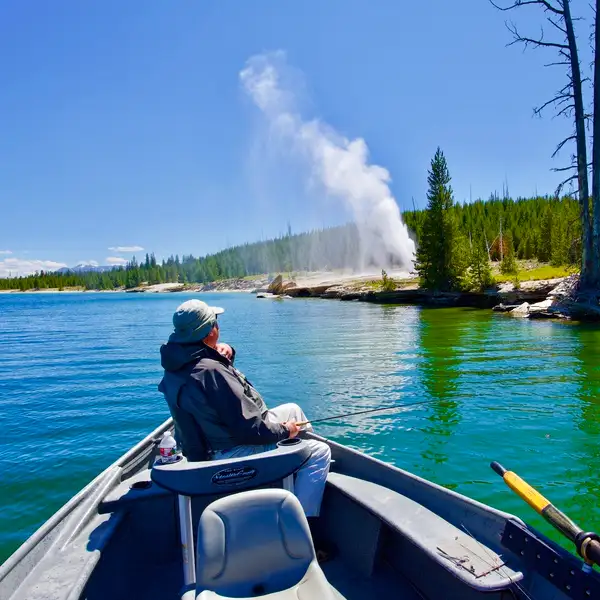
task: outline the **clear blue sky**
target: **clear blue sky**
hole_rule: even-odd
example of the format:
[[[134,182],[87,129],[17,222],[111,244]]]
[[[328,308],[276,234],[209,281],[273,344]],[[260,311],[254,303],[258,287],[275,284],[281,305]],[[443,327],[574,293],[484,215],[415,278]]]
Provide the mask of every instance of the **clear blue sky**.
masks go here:
[[[251,56],[266,51],[285,50],[288,63],[302,74],[308,117],[318,117],[349,138],[364,137],[372,161],[390,170],[394,195],[402,208],[425,205],[426,170],[438,144],[446,152],[457,201],[488,195],[507,181],[512,196],[553,192],[557,179],[550,156],[556,142],[570,129],[567,120],[534,118],[531,111],[563,81],[563,72],[541,68],[553,54],[504,47],[509,39],[502,16],[484,0],[398,2],[394,0],[213,1],[105,0],[101,2],[4,0],[0,6],[0,194],[3,224],[0,235],[0,276],[10,269],[24,271],[38,260],[72,265],[83,260],[105,264],[108,257],[129,258],[131,252],[108,249],[137,246],[163,257],[172,253],[201,255],[232,244],[273,236],[285,231],[288,220],[295,231],[345,220],[347,215],[309,190],[301,168],[295,169],[265,148],[258,112],[241,88],[238,74]],[[513,15],[524,28],[537,32],[542,16],[533,8]]]

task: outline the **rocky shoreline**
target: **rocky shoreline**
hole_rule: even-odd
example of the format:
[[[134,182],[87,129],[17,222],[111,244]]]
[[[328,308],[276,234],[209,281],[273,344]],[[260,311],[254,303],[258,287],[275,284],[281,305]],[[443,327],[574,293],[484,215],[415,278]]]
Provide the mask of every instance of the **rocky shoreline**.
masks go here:
[[[259,298],[281,299],[286,298],[316,298],[363,302],[378,304],[402,304],[432,307],[468,307],[489,309],[515,317],[535,319],[571,319],[600,320],[600,309],[595,298],[586,302],[576,301],[578,276],[523,282],[516,286],[512,283],[504,283],[480,292],[435,292],[420,288],[414,278],[397,282],[397,288],[389,291],[376,290],[360,281],[349,279],[338,283],[313,281],[302,286],[279,275],[270,282],[266,276],[248,279],[231,279],[212,282],[206,284],[168,283],[151,285],[145,284],[132,289],[104,290],[108,292],[144,293],[217,292],[228,293],[235,292],[256,293]],[[41,292],[59,293],[63,290],[34,290]],[[64,292],[86,291],[71,289]],[[87,290],[92,292],[101,290]]]
[[[419,288],[415,282],[391,291],[378,291],[367,289],[355,289],[349,286],[340,285],[336,286],[327,285],[308,287],[285,287],[284,293],[293,297],[314,297],[332,299],[338,299],[342,301],[358,301],[387,304],[387,303],[414,304],[428,306],[456,306],[490,308],[500,304],[518,305],[524,302],[533,303],[545,300],[550,293],[563,279],[553,279],[537,281],[524,282],[517,288],[511,283],[501,285],[482,292],[435,292]]]
[[[342,301],[354,301],[381,304],[405,304],[432,307],[470,307],[487,309],[508,314],[512,317],[538,319],[567,319],[600,320],[600,308],[595,299],[582,303],[580,298],[576,301],[577,294],[578,276],[574,275],[567,277],[523,282],[516,286],[512,283],[504,283],[481,292],[435,292],[420,288],[416,282],[407,282],[397,290],[381,291],[349,285],[333,285],[329,284],[306,286],[298,286],[292,281],[283,281],[280,276],[274,280],[272,284],[263,290],[273,298],[279,297],[336,299]]]

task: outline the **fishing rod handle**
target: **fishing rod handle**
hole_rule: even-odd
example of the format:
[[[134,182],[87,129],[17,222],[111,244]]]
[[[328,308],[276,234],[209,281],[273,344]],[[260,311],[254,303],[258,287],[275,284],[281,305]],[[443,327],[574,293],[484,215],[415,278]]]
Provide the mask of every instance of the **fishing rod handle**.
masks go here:
[[[578,536],[582,535],[582,529],[541,494],[520,477],[513,472],[506,469],[499,463],[495,462],[490,465],[494,471],[502,476],[507,486],[519,496],[555,528],[577,545],[578,552],[580,552],[580,544],[577,543]]]
[[[499,462],[493,461],[490,466],[497,473],[502,476],[508,487],[512,490],[528,504],[541,515],[554,527],[566,536],[566,537],[575,543],[577,537],[583,530],[557,508],[541,494],[515,473],[506,469]]]
[[[525,481],[513,472],[506,469],[499,463],[495,461],[490,464],[493,470],[502,477],[508,487],[512,490],[519,496],[537,512],[543,515],[543,510],[552,504],[547,499]]]

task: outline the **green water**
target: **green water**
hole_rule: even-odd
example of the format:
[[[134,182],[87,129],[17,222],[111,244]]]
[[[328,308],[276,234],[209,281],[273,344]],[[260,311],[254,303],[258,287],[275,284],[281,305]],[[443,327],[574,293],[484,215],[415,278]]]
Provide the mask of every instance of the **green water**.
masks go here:
[[[598,459],[600,444],[600,327],[518,320],[484,311],[465,309],[424,309],[317,300],[264,301],[245,294],[204,295],[228,310],[221,320],[221,335],[238,349],[238,365],[263,394],[270,405],[292,401],[300,403],[311,418],[399,403],[432,400],[427,406],[325,424],[318,431],[476,499],[514,513],[549,533],[549,526],[512,494],[488,466],[495,459],[519,473],[585,528],[600,530]],[[155,388],[161,374],[157,348],[169,334],[171,313],[185,295],[94,294],[0,295],[0,412],[3,428],[0,444],[0,561],[6,558],[27,536],[94,476],[167,417],[166,404]]]

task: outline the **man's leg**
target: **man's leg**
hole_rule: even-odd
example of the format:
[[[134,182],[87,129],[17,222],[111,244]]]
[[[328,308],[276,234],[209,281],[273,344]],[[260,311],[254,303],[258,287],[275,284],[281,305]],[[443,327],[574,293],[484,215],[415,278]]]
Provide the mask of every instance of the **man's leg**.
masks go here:
[[[318,517],[331,460],[331,452],[329,447],[326,443],[315,440],[305,440],[311,449],[311,457],[296,474],[295,483],[295,494],[303,507],[307,517]],[[300,407],[293,403],[281,405],[269,410],[268,418],[278,422],[285,422],[290,420],[301,421],[306,420],[306,416]],[[304,429],[313,430],[310,425]]]
[[[320,513],[320,509],[330,465],[331,457],[331,451],[329,447],[326,443],[315,440],[303,440],[311,447],[311,456],[307,462],[302,466],[296,474],[295,485],[295,493],[302,506],[307,517],[318,517]]]

